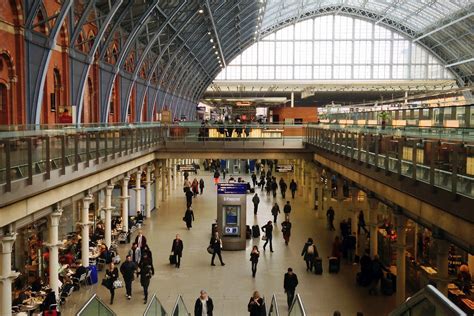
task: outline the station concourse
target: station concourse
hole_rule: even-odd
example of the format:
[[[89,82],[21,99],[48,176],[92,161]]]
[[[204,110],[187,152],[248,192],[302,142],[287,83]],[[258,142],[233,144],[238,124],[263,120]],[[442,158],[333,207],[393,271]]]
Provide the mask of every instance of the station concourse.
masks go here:
[[[200,315],[387,315],[472,315],[474,311],[473,285],[474,265],[474,62],[474,1],[433,1],[197,0],[11,0],[0,2],[0,254],[0,315],[195,315],[195,302]],[[182,239],[184,247],[179,268],[173,265]],[[250,268],[256,257],[253,245],[260,251],[255,278]],[[299,280],[293,297],[292,281],[291,267]],[[134,274],[132,294],[128,282]],[[148,297],[143,293],[149,282]]]

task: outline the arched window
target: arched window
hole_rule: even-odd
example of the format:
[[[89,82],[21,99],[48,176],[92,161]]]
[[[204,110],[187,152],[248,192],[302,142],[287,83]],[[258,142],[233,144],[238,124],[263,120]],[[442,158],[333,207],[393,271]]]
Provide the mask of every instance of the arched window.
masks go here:
[[[61,78],[59,70],[55,68],[53,71],[54,83],[54,90],[50,95],[50,108],[51,112],[56,112],[57,107],[60,105],[61,99],[60,100],[61,94],[61,89],[62,87],[61,82]]]
[[[249,47],[231,61],[226,68],[217,76],[216,80],[402,80],[412,80],[453,79],[452,74],[432,55],[420,45],[381,25],[353,17],[338,15],[326,15],[305,20],[288,26],[266,36]]]
[[[6,84],[2,83],[0,83],[0,125],[4,125],[7,124],[7,115],[8,111],[7,96],[8,90]]]

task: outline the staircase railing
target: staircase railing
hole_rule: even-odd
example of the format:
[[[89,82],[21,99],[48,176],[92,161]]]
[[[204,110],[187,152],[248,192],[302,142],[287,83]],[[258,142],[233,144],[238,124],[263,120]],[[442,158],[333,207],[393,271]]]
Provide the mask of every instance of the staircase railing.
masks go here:
[[[296,294],[295,299],[294,299],[289,312],[289,316],[305,316],[307,315],[301,298],[299,294]]]
[[[91,296],[91,297],[76,314],[76,316],[87,316],[91,315],[98,316],[113,316],[118,315],[110,309],[96,294],[95,294]]]
[[[166,311],[156,295],[156,293],[154,293],[145,310],[143,314],[143,316],[166,316],[168,315]]]

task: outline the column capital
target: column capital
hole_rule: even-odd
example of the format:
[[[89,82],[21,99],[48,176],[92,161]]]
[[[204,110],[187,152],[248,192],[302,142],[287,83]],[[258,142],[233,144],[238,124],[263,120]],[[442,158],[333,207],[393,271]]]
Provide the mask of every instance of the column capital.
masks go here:
[[[64,245],[60,242],[56,243],[52,243],[44,242],[43,245],[44,245],[49,248],[49,249],[58,247]]]
[[[125,200],[129,199],[131,197],[128,195],[126,196],[120,196],[120,199]]]
[[[107,212],[108,211],[112,211],[116,209],[116,207],[114,206],[110,206],[112,207],[103,207],[102,209]]]
[[[94,223],[92,222],[77,222],[77,225],[82,226],[80,227],[90,226]]]
[[[88,202],[88,203],[92,202],[93,198],[92,199],[92,195],[88,194],[89,195],[86,195],[83,199],[84,202]]]
[[[131,189],[134,189],[132,190],[139,191],[144,189],[140,187],[135,187]]]
[[[110,184],[106,186],[106,194],[111,195],[113,190],[115,186],[112,184]]]
[[[0,253],[4,254],[11,253],[13,244],[16,239],[16,237],[17,233],[9,233],[9,234],[1,236],[0,239]]]
[[[13,281],[13,280],[17,278],[20,274],[19,272],[15,272],[11,271],[9,275],[6,276],[0,275],[0,283],[2,283],[7,280]]]
[[[58,210],[54,210],[49,216],[49,222],[51,226],[59,226],[60,217],[62,216],[63,210],[61,209],[56,209]]]
[[[123,181],[125,182],[129,182],[130,181],[130,177],[131,176],[128,175],[124,176]]]

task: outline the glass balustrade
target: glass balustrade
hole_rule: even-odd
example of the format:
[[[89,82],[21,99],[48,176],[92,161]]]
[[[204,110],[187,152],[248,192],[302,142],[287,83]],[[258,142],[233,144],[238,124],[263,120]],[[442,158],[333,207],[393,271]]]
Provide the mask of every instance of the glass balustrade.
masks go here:
[[[296,294],[295,298],[293,302],[289,312],[289,316],[305,316],[307,315],[305,311],[303,303],[299,294]]]
[[[278,306],[275,294],[273,294],[272,297],[271,304],[269,308],[269,311],[268,316],[280,316]]]
[[[143,316],[166,316],[167,314],[164,308],[155,293],[152,297],[148,304],[144,313]]]
[[[174,316],[189,316],[191,315],[188,310],[185,304],[181,295],[178,295],[176,302],[173,309],[172,314]]]
[[[99,297],[98,298],[96,294],[94,294],[84,305],[76,314],[76,316],[114,316],[116,315],[106,304],[101,301]]]

